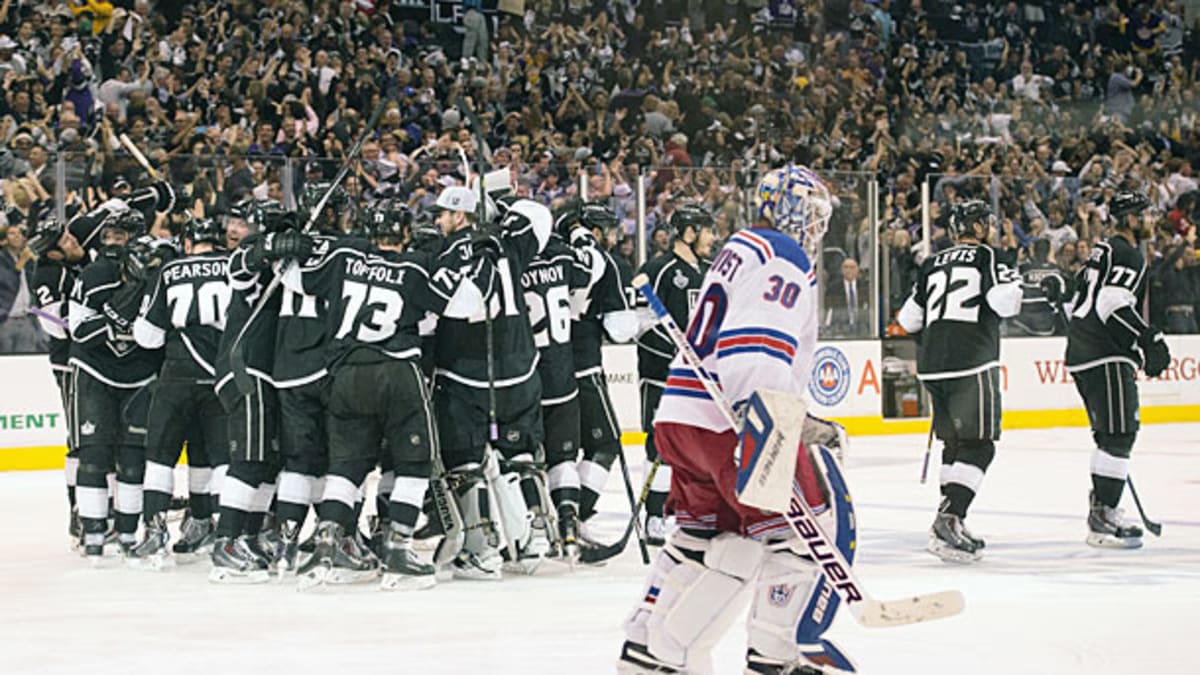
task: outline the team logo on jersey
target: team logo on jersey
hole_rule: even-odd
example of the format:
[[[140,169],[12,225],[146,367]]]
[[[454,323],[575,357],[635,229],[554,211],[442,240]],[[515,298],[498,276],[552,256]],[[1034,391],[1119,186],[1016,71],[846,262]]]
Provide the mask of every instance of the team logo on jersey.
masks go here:
[[[517,430],[511,430],[506,433],[506,440],[511,443],[517,443],[520,439],[521,433]]]
[[[88,436],[93,435],[95,431],[95,424],[90,421],[84,421],[80,427],[80,434]]]
[[[842,350],[832,346],[825,346],[818,349],[815,354],[808,388],[811,395],[816,402],[826,407],[835,406],[845,398],[849,390],[851,375],[848,361]]]
[[[682,290],[688,287],[689,283],[687,275],[681,270],[676,269],[672,281],[677,288]]]
[[[769,601],[771,605],[778,607],[785,607],[789,602],[794,591],[794,586],[785,584],[778,584],[770,587],[769,592]]]
[[[414,446],[419,446],[421,443],[421,438],[419,434],[412,434],[410,438],[410,443]]]

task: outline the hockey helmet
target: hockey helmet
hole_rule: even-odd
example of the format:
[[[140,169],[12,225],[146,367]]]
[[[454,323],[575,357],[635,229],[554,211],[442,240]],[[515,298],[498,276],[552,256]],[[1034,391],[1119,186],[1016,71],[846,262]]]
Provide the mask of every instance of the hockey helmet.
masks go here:
[[[329,197],[324,208],[340,213],[350,202],[349,194],[340,184],[335,187],[328,181],[314,181],[306,184],[301,197],[301,207],[305,212],[310,213],[315,209],[328,191]]]
[[[570,231],[582,222],[583,206],[580,200],[572,197],[565,200],[553,210],[553,231],[564,237],[568,237]]]
[[[411,227],[411,240],[410,245],[415,248],[435,250],[439,250],[444,237],[443,232],[430,211],[424,211],[413,219]]]
[[[701,228],[711,228],[714,224],[711,215],[701,207],[693,204],[684,204],[677,208],[671,215],[669,223],[674,237],[679,240],[685,240],[686,231],[690,228],[697,234]]]
[[[248,205],[249,207],[245,214],[247,223],[252,231],[263,233],[269,233],[291,228],[295,222],[294,218],[283,207],[277,200],[267,199],[265,200],[255,200]]]
[[[103,229],[110,229],[122,231],[128,234],[130,241],[146,233],[146,217],[141,211],[134,209],[129,209],[121,212],[110,214],[103,223]]]
[[[1150,207],[1151,203],[1147,196],[1139,192],[1130,190],[1126,190],[1117,193],[1111,201],[1110,212],[1114,217],[1120,218],[1129,214],[1138,214]]]
[[[27,246],[36,257],[40,258],[53,250],[57,250],[59,241],[63,236],[65,228],[52,212],[38,219],[32,233],[27,241]]]
[[[590,202],[583,205],[581,213],[581,220],[585,227],[592,229],[598,228],[602,230],[606,230],[617,225],[619,221],[614,210],[609,206],[600,202]]]
[[[208,243],[218,246],[224,245],[225,239],[224,227],[214,219],[208,218],[193,218],[186,226],[183,233],[185,239],[190,240],[193,244]]]
[[[817,245],[826,232],[833,208],[832,198],[823,180],[808,168],[794,164],[771,171],[764,175],[758,185],[755,196],[755,207],[758,218],[769,223],[778,230],[793,234],[810,253],[816,250]]]
[[[974,227],[977,224],[984,225],[985,231],[991,226],[993,217],[990,207],[983,200],[969,200],[952,206],[949,216],[948,227],[951,234],[956,238],[966,236],[975,238],[976,234]]]
[[[119,263],[121,278],[127,282],[139,282],[144,281],[148,278],[151,269],[161,263],[161,258],[157,255],[154,239],[148,236],[141,236],[132,240],[123,247],[119,259]]]
[[[383,200],[369,209],[363,211],[358,220],[363,236],[374,241],[383,241],[398,242],[404,239],[405,233],[412,223],[412,213],[406,204],[392,200]]]

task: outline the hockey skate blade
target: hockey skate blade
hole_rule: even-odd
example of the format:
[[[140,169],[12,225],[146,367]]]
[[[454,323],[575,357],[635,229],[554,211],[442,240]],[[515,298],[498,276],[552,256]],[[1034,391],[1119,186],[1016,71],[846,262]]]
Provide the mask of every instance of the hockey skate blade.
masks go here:
[[[142,558],[138,558],[126,557],[125,564],[128,568],[141,571],[154,572],[165,572],[175,567],[175,560],[170,556],[163,554],[156,554]]]
[[[338,568],[335,567],[327,570],[325,577],[325,583],[331,585],[348,585],[366,583],[379,579],[380,574],[378,569],[374,569],[366,571],[357,571]]]
[[[944,561],[957,564],[970,564],[980,561],[983,557],[977,552],[969,552],[949,546],[935,537],[931,536],[926,550]]]
[[[215,584],[242,585],[266,583],[270,580],[269,573],[265,570],[255,570],[247,572],[241,572],[219,567],[213,567],[208,576],[209,582]]]
[[[873,628],[880,628],[900,626],[952,617],[962,612],[965,604],[964,596],[960,591],[952,590],[890,601],[866,600],[850,606],[851,612],[862,626]]]
[[[437,583],[437,575],[419,575],[393,574],[383,573],[380,583],[380,590],[393,592],[416,591],[433,588]]]
[[[1140,537],[1120,538],[1109,534],[1101,533],[1089,532],[1085,542],[1091,546],[1097,548],[1125,550],[1137,549],[1143,547],[1143,541]]]

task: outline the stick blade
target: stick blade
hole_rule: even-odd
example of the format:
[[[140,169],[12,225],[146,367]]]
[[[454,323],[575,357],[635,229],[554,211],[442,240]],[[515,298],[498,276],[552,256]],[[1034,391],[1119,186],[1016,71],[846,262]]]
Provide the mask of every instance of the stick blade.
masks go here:
[[[965,605],[965,599],[961,591],[952,590],[888,601],[870,600],[850,606],[851,612],[861,625],[872,628],[883,628],[900,626],[952,617],[961,613]]]

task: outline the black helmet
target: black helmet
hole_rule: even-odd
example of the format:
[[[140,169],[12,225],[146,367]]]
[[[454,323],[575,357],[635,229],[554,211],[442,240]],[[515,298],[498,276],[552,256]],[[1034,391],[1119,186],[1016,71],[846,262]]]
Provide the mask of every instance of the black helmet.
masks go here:
[[[411,210],[402,202],[391,200],[383,200],[369,209],[362,212],[358,220],[363,235],[372,240],[402,241],[406,231],[410,226],[413,219]]]
[[[249,204],[249,208],[246,214],[246,220],[252,231],[263,233],[270,233],[289,228],[294,221],[278,201],[271,199],[265,200],[256,200]]]
[[[1113,197],[1110,208],[1110,213],[1115,217],[1120,218],[1129,214],[1136,214],[1140,213],[1151,206],[1150,200],[1143,194],[1136,191],[1127,190],[1119,192]]]
[[[184,232],[184,238],[195,244],[202,243],[210,243],[216,246],[224,245],[225,235],[224,229],[215,219],[207,218],[193,218],[186,226]]]
[[[678,207],[672,214],[669,223],[674,235],[678,239],[683,240],[686,232],[689,227],[698,233],[700,229],[713,227],[714,223],[710,214],[699,206],[691,204],[685,204]]]
[[[112,214],[107,217],[103,224],[104,229],[116,229],[128,233],[130,240],[140,236],[146,233],[146,220],[145,216],[141,211],[134,209],[130,209],[123,212]]]
[[[581,212],[580,219],[584,226],[590,229],[597,229],[606,230],[611,227],[616,226],[619,222],[616,216],[615,210],[605,204],[598,202],[591,202],[583,205]]]
[[[440,250],[441,243],[444,238],[444,234],[433,216],[433,211],[424,210],[412,220],[410,246],[421,249]]]
[[[59,240],[62,238],[65,228],[57,219],[53,212],[37,219],[34,229],[27,241],[27,246],[36,257],[40,258],[49,252],[57,249]]]
[[[982,224],[986,227],[991,225],[992,213],[987,204],[981,200],[970,200],[965,202],[952,206],[948,223],[948,228],[952,235],[956,237],[968,236],[973,238],[975,234],[974,226],[977,223]]]
[[[156,254],[156,249],[150,236],[142,236],[132,240],[124,246],[119,258],[121,278],[127,282],[133,281],[138,282],[146,280],[155,262],[161,263],[161,259]]]
[[[340,184],[330,190],[332,183],[328,181],[314,181],[306,184],[301,197],[301,207],[307,213],[311,213],[317,206],[326,193],[331,193],[324,209],[334,212],[341,212],[350,202],[349,194]]]
[[[583,210],[583,204],[578,198],[570,197],[552,211],[553,231],[566,238],[572,229],[582,222]]]

